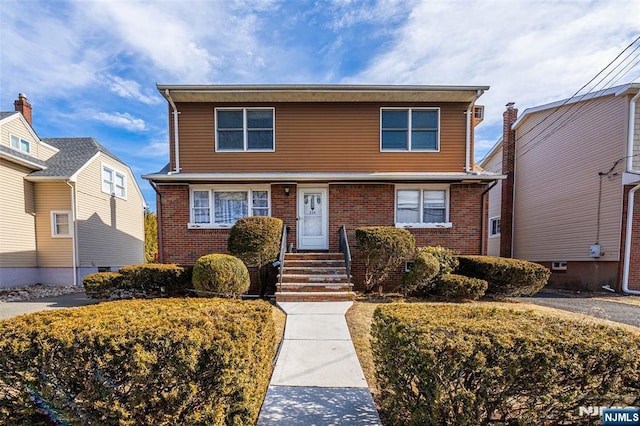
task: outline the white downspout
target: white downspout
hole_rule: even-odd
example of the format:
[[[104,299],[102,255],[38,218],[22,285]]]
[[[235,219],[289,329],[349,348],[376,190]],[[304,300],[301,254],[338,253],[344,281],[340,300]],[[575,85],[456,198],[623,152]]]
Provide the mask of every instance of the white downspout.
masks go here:
[[[465,160],[465,172],[468,173],[471,171],[470,162],[470,154],[471,132],[471,122],[473,111],[473,107],[474,103],[472,102],[469,106],[466,113],[466,138],[465,143],[466,141]]]
[[[179,142],[178,119],[179,113],[175,104],[171,97],[169,89],[165,89],[165,94],[173,110],[174,128],[174,136],[175,168],[174,173],[180,173],[179,148]]]
[[[76,215],[75,188],[70,182],[70,180],[66,180],[65,183],[70,187],[71,205],[71,216],[72,225],[71,229],[72,247],[72,253],[73,259],[72,263],[73,267],[73,287],[77,286],[77,260],[76,237]]]
[[[629,289],[629,274],[631,254],[633,224],[634,206],[634,193],[640,189],[640,183],[630,190],[628,196],[627,219],[626,229],[625,248],[624,261],[623,268],[622,289],[624,293],[640,295],[640,291]]]
[[[635,119],[636,101],[640,98],[640,91],[631,99],[629,107],[629,115],[628,136],[627,159],[627,171],[630,172],[633,170],[633,161],[634,157],[632,157],[634,152],[633,148],[633,144]]]

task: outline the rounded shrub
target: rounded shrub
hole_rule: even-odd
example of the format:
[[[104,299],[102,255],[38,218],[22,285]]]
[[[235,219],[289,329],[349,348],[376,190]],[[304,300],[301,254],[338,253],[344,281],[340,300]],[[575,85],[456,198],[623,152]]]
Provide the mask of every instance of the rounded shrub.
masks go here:
[[[382,285],[387,279],[392,272],[396,271],[401,264],[412,256],[415,251],[415,239],[413,235],[405,229],[392,227],[378,226],[372,227],[360,227],[355,229],[355,234],[358,246],[361,251],[361,256],[364,262],[365,275],[364,280],[366,290],[370,291],[377,287],[381,290]]]
[[[435,257],[438,261],[440,265],[440,269],[437,275],[440,276],[452,273],[458,268],[459,264],[457,255],[456,251],[443,247],[439,246],[429,246],[425,247],[421,247],[417,249],[418,253],[430,254]]]
[[[380,402],[390,424],[433,425],[447,424],[464,425],[509,424],[584,424],[586,420],[577,409],[582,406],[635,406],[640,403],[640,334],[626,329],[559,318],[553,315],[491,307],[464,306],[445,304],[386,304],[376,308],[372,325],[372,347],[378,384],[381,391]]]
[[[195,290],[205,295],[212,293],[220,295],[236,295],[244,293],[249,289],[250,283],[250,279],[248,270],[244,263],[236,257],[225,254],[211,254],[200,257],[195,263],[192,274],[192,279]]]
[[[443,297],[450,300],[461,300],[466,299],[475,300],[483,296],[489,284],[484,280],[464,276],[455,274],[448,274],[440,277],[435,284],[433,290],[433,294]]]
[[[115,291],[119,289],[122,279],[122,274],[115,272],[100,272],[91,274],[84,276],[82,282],[86,294],[89,298],[96,299],[108,299]]]
[[[403,277],[399,291],[406,295],[415,292],[428,292],[434,286],[434,279],[438,274],[440,270],[440,264],[435,256],[425,252],[419,252],[411,268]]]
[[[283,222],[281,219],[267,216],[249,216],[238,220],[231,228],[227,244],[228,251],[233,255],[243,260],[247,266],[256,266],[261,267],[276,260],[279,256]]]
[[[482,279],[488,282],[487,293],[502,296],[527,296],[534,295],[546,285],[551,273],[547,268],[539,264],[523,260],[488,256],[459,256],[460,265],[457,272],[467,276]]]

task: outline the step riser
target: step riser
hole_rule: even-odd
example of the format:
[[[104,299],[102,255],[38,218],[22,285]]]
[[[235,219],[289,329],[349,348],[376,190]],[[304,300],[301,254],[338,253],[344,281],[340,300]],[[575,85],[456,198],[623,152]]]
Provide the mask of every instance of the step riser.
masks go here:
[[[342,260],[297,260],[285,259],[285,267],[303,267],[312,268],[319,267],[323,268],[324,267],[345,268],[345,262]]]
[[[276,294],[276,301],[283,302],[316,302],[349,301],[354,300],[354,294],[350,290],[346,273],[343,253],[285,253],[282,275],[278,275],[278,280],[282,279],[282,285],[278,284],[278,290]]]
[[[344,275],[323,275],[319,276],[305,275],[286,275],[286,274],[282,276],[282,283],[318,283],[322,284],[341,283],[347,283],[347,276],[343,274]],[[280,276],[278,276],[278,282],[280,282]]]
[[[343,268],[330,268],[326,269],[314,268],[291,268],[285,266],[283,269],[283,274],[285,275],[289,274],[300,275],[344,275],[347,271]]]
[[[349,301],[353,301],[354,299],[353,295],[349,294],[340,294],[338,293],[334,295],[311,295],[307,294],[303,295],[279,295],[276,292],[276,302],[332,302]]]
[[[344,260],[343,254],[339,253],[285,253],[285,262],[288,260]]]
[[[299,284],[295,285],[282,283],[282,286],[278,286],[280,291],[289,292],[333,292],[331,291],[340,292],[344,292],[349,291],[349,286],[340,284],[341,285],[324,286],[326,285],[309,285]]]

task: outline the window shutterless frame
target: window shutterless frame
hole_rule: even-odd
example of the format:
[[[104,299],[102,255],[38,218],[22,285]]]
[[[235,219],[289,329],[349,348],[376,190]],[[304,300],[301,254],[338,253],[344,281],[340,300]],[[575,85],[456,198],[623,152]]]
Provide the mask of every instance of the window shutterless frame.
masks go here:
[[[275,121],[275,107],[220,107],[214,109],[215,147],[215,152],[275,152],[275,142],[276,136]],[[219,145],[221,131],[231,133],[242,132],[242,149],[237,148],[231,149],[221,148]],[[271,111],[271,127],[249,127],[249,119],[248,114],[253,111]],[[250,133],[270,132],[271,130],[271,148],[250,148]],[[219,112],[238,112],[242,114],[242,127],[225,127],[229,124],[221,123],[219,116]]]
[[[489,237],[496,237],[500,236],[501,224],[501,219],[500,215],[495,217],[491,217],[489,220]]]
[[[379,135],[380,143],[379,148],[380,152],[440,152],[441,111],[439,107],[383,107],[380,108],[380,131]],[[397,138],[401,132],[406,132],[405,141],[406,143],[405,148],[383,148],[383,140],[385,132],[396,133]],[[384,113],[388,112],[392,113],[406,111],[406,125],[400,125],[397,127],[384,127]],[[437,122],[436,127],[425,127],[423,123],[414,122],[413,111],[418,113],[421,111],[437,113]],[[435,132],[435,149],[430,149],[419,148],[419,134],[426,134]]]
[[[271,216],[271,190],[269,185],[238,185],[232,186],[191,185],[190,190],[189,204],[190,216],[189,222],[186,226],[190,229],[203,229],[230,228],[234,223],[224,223],[216,222],[216,194],[240,192],[247,194],[247,214],[245,217],[257,215],[262,215]],[[255,193],[262,193],[266,191],[266,199],[256,195]],[[202,221],[197,221],[196,218],[205,218],[208,217],[208,222]]]
[[[10,140],[10,147],[16,150],[29,154],[31,153],[31,142],[13,134],[10,134],[9,138]]]
[[[452,224],[450,221],[450,185],[432,185],[396,185],[394,190],[395,194],[394,199],[394,222],[396,227],[401,228],[451,228]],[[444,210],[445,222],[425,222],[424,212],[425,206],[425,191],[442,191],[444,194]],[[398,219],[399,197],[399,191],[405,191],[409,192],[413,191],[418,192],[418,202],[417,207],[418,221],[406,222],[399,222]]]
[[[118,198],[125,199],[127,198],[127,178],[125,174],[118,170],[102,162],[101,173],[101,184],[102,192],[112,195]]]
[[[51,211],[51,233],[52,237],[57,238],[71,238],[73,231],[73,225],[70,211]]]

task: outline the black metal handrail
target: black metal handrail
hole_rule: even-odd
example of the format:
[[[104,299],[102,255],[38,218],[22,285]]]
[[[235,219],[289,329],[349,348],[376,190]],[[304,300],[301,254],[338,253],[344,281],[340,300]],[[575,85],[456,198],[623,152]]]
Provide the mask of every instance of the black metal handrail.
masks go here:
[[[283,272],[285,260],[285,255],[287,248],[288,226],[284,225],[282,231],[282,235],[281,239],[280,252],[278,262],[279,260],[279,291],[283,290],[282,289]]]
[[[345,266],[348,284],[350,291],[352,286],[351,281],[351,275],[350,271],[351,267],[351,255],[347,235],[346,226],[342,225],[339,229],[339,250],[343,253],[345,262]]]

